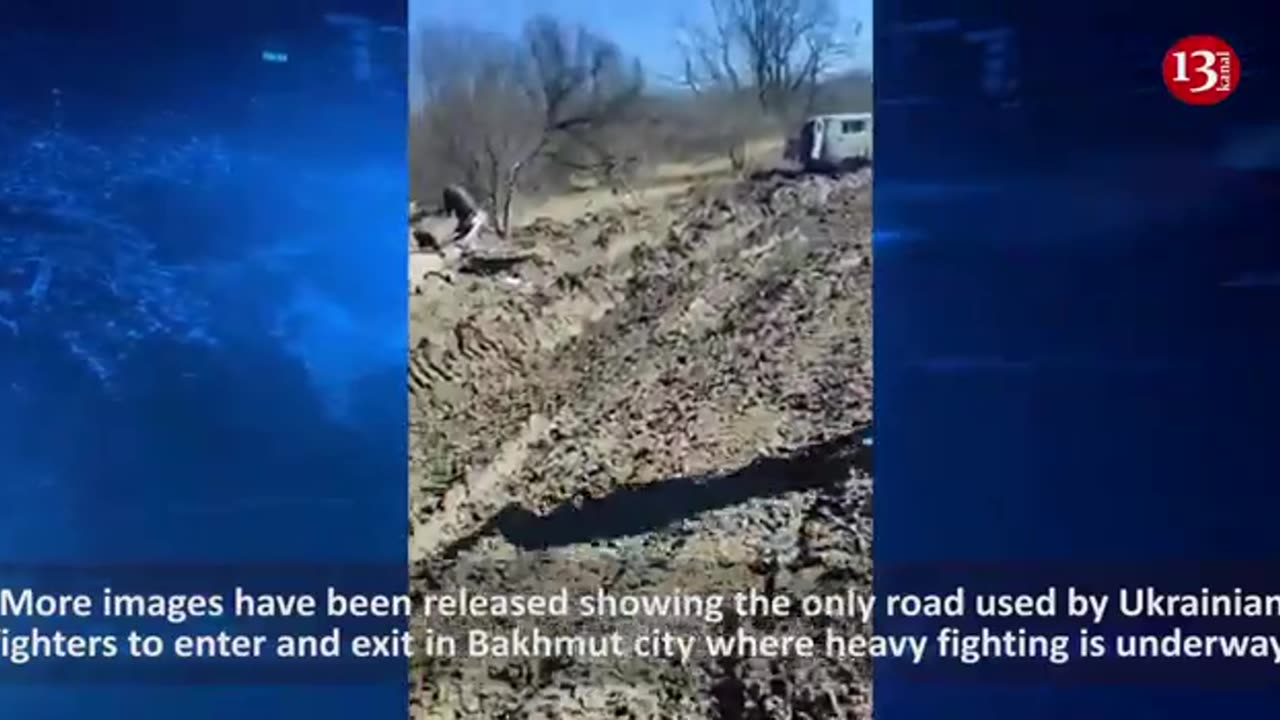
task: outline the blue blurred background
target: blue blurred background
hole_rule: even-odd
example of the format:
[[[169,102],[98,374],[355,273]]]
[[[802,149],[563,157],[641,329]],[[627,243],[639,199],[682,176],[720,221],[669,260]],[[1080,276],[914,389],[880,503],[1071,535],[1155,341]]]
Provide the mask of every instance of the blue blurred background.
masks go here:
[[[1279,8],[1269,3],[1111,2],[1089,0],[1067,6],[990,0],[884,0],[875,7],[877,114],[875,280],[877,475],[875,560],[877,592],[945,592],[960,584],[978,592],[1039,593],[1049,584],[1085,586],[1100,592],[1153,585],[1169,592],[1277,591],[1275,522],[1280,350],[1280,193],[1280,99],[1273,35]],[[1272,662],[1150,659],[1116,663],[1080,661],[1057,667],[1029,659],[922,668],[891,660],[876,665],[877,718],[1095,718],[1274,717],[1280,701]],[[1240,54],[1240,88],[1219,107],[1189,107],[1171,98],[1160,76],[1162,56],[1180,37],[1219,34]],[[1155,620],[1093,630],[1164,634],[1180,623],[1185,631],[1273,633],[1274,622]],[[1010,627],[1077,636],[1070,622],[1021,619]],[[917,629],[906,620],[885,620],[876,630],[891,633]]]
[[[14,518],[2,526],[29,552],[86,560],[94,550],[113,560],[167,556],[190,561],[204,553],[261,558],[266,550],[305,558],[358,517],[379,528],[404,493],[403,482],[391,488],[387,429],[403,444],[402,372],[405,344],[404,27],[374,16],[363,31],[342,17],[314,12],[241,17],[239,26],[209,25],[206,12],[167,26],[144,14],[150,5],[134,3],[141,16],[130,37],[107,27],[67,27],[48,19],[5,33],[5,67],[23,68],[0,117],[0,235],[5,277],[0,292],[4,449]],[[255,527],[286,512],[299,517],[264,549],[260,538],[220,531],[232,520]],[[73,526],[32,543],[30,524],[62,515]],[[385,558],[402,551],[395,532],[383,532]],[[365,553],[379,533],[368,529],[361,543],[334,544]],[[287,52],[287,63],[263,61],[264,51]]]
[[[403,581],[406,533],[404,361],[406,356],[405,14],[401,2],[316,3],[274,0],[255,3],[21,2],[6,4],[0,41],[0,404],[0,562],[19,567],[2,582],[38,581],[45,562],[88,565],[301,563],[385,568],[388,585]],[[363,712],[403,712],[404,688],[352,691],[254,690],[252,695],[124,692],[119,710],[109,710],[101,691],[30,693],[4,687],[0,669],[0,713],[16,717],[67,717],[85,701],[108,717],[224,717],[231,702],[240,716],[352,717],[354,704]]]

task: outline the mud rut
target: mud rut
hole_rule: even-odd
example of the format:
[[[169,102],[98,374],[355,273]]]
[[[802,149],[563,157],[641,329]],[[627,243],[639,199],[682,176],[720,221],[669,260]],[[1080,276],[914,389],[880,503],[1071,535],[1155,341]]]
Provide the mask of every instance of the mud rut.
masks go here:
[[[870,584],[871,480],[870,176],[836,178],[771,176],[727,188],[693,191],[657,207],[586,216],[571,225],[538,222],[513,241],[528,257],[504,274],[456,273],[446,280],[428,281],[414,306],[416,349],[411,360],[411,547],[414,592],[465,586],[478,592],[548,592],[553,586],[644,593],[672,587],[701,593],[755,588],[775,594],[866,588]],[[653,717],[690,718],[868,717],[870,702],[868,663],[817,659],[769,661],[744,657],[679,661],[417,658],[413,666],[414,718]]]

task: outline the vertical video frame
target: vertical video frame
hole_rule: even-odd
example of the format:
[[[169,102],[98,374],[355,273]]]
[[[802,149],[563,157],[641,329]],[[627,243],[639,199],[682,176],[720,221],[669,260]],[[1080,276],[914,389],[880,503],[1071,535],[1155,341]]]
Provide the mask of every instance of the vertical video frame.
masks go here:
[[[409,550],[417,648],[411,663],[411,715],[416,718],[599,717],[870,717],[872,664],[865,656],[824,652],[823,637],[866,633],[856,598],[870,593],[872,522],[872,72],[869,0],[662,0],[637,7],[587,2],[497,2],[464,12],[456,0],[409,0],[409,406]],[[818,644],[811,656],[766,649],[799,638]],[[820,618],[797,611],[805,597],[822,599]],[[783,595],[794,600],[790,614],[761,611]]]

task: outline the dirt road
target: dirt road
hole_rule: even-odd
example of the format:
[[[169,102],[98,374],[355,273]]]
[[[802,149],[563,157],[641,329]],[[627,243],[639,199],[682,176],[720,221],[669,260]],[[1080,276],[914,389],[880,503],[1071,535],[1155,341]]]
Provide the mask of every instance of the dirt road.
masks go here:
[[[549,592],[560,588],[617,593],[728,593],[755,590],[765,595],[866,591],[871,580],[871,213],[869,172],[830,179],[774,174],[732,185],[690,190],[643,206],[584,214],[570,223],[535,221],[508,239],[459,258],[418,258],[416,267],[431,267],[411,303],[411,549],[415,593],[464,588],[477,593]],[[413,664],[413,718],[869,718],[870,661],[819,657],[770,659],[742,656],[649,659],[417,657]],[[710,623],[711,632],[730,634],[740,625],[781,634],[822,634],[791,620],[726,617]]]

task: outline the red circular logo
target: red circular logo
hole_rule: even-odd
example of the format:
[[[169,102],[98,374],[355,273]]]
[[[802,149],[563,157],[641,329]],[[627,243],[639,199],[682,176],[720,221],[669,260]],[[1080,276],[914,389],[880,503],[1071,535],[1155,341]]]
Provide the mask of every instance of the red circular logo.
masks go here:
[[[1239,58],[1231,46],[1219,37],[1205,35],[1185,37],[1176,43],[1165,55],[1163,63],[1163,75],[1166,86],[1173,96],[1184,103],[1203,106],[1221,103],[1235,91],[1239,84],[1241,68]]]

